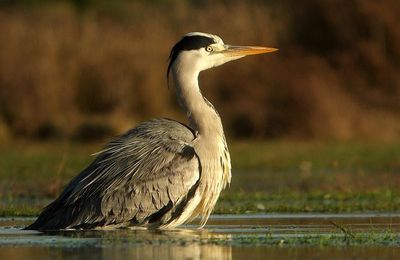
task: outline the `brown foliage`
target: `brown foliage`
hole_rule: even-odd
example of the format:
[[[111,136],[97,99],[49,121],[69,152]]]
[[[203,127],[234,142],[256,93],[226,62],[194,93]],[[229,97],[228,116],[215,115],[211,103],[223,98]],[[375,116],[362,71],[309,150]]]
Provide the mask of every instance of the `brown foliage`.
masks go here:
[[[256,1],[246,2],[202,1],[198,4],[182,1],[173,1],[162,4],[122,1],[111,9],[88,7],[83,10],[75,8],[67,2],[44,4],[35,7],[7,6],[0,7],[0,128],[1,136],[8,136],[7,132],[15,135],[35,137],[62,136],[86,136],[82,129],[89,129],[92,133],[97,125],[106,134],[124,131],[142,120],[157,116],[172,117],[184,120],[175,103],[172,91],[167,89],[165,71],[170,48],[181,35],[190,31],[203,31],[219,34],[227,43],[267,45],[280,48],[280,53],[245,59],[202,74],[201,79],[204,93],[220,111],[229,134],[239,137],[276,137],[348,139],[361,138],[394,139],[400,136],[400,93],[400,3],[395,0],[373,1],[319,0],[297,1]]]

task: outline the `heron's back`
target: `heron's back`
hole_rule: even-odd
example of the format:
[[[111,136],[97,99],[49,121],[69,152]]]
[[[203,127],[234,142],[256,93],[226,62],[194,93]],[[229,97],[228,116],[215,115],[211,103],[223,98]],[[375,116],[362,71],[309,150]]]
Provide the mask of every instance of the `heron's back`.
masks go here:
[[[155,119],[141,124],[123,135],[110,142],[91,164],[69,183],[59,197],[44,210],[33,224],[26,229],[41,229],[90,228],[109,225],[125,224],[147,226],[161,226],[170,224],[182,214],[195,196],[199,185],[201,173],[201,164],[192,144],[196,135],[187,127],[175,121],[167,119]]]

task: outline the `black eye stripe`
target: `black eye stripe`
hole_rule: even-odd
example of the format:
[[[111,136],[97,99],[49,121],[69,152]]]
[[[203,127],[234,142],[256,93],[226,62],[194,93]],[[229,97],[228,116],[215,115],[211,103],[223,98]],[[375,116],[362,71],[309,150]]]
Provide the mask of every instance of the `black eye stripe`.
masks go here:
[[[192,35],[194,36],[186,36],[182,38],[179,42],[175,44],[171,51],[169,58],[170,60],[167,71],[167,77],[168,79],[169,75],[172,64],[177,57],[180,52],[186,50],[193,50],[197,49],[206,48],[210,45],[216,43],[214,39],[209,37],[197,35]]]
[[[215,43],[215,40],[212,38],[204,36],[185,36],[182,40],[177,43],[173,48],[170,56],[175,52],[185,50],[191,50],[203,48]]]

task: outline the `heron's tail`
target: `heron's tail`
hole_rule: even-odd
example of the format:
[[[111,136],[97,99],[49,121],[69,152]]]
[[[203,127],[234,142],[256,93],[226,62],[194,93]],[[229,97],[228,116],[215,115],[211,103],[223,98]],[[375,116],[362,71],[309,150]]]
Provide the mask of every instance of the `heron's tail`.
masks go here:
[[[64,214],[68,212],[69,211],[61,211],[60,208],[60,203],[56,200],[47,206],[41,213],[34,223],[24,228],[26,230],[50,230],[61,229],[66,228],[68,216],[70,214]]]

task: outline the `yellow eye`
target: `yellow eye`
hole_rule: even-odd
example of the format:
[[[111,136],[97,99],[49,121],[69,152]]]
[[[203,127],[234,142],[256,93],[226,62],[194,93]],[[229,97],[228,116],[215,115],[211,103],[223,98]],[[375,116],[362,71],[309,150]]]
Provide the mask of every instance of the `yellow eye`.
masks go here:
[[[211,46],[207,46],[206,49],[207,52],[209,52],[213,51],[213,48]]]

